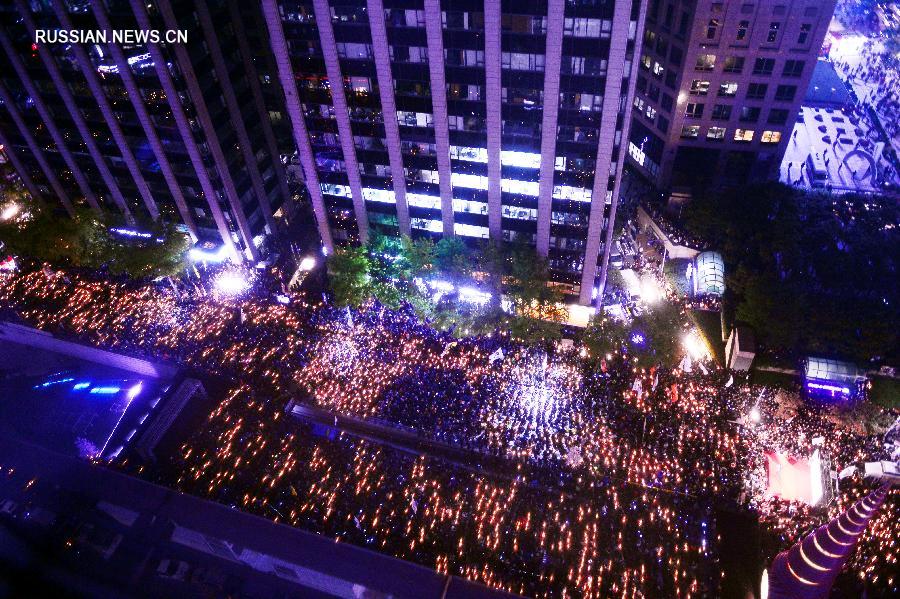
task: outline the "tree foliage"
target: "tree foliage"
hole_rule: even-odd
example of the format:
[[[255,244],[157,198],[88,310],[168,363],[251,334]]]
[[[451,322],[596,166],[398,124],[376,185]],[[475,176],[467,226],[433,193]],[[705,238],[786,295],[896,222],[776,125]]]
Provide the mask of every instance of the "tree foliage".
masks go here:
[[[354,307],[360,306],[372,295],[374,290],[371,277],[371,263],[365,247],[348,246],[339,248],[328,258],[327,265],[330,287],[335,305],[340,308],[349,306]]]
[[[74,218],[55,214],[48,209],[41,209],[30,206],[28,218],[0,223],[0,239],[9,253],[56,265],[90,268],[106,268],[110,273],[135,278],[153,278],[176,275],[184,269],[186,253],[190,244],[189,238],[169,224],[148,222],[140,225],[141,230],[150,234],[150,238],[119,236],[110,231],[116,223],[114,217],[84,209],[77,211]]]
[[[434,266],[438,272],[453,281],[460,281],[470,276],[473,269],[473,262],[471,252],[464,242],[458,237],[452,236],[443,238],[434,246]]]
[[[881,357],[894,362],[898,360],[897,325],[900,320],[900,295],[898,291],[898,261],[900,257],[900,238],[897,228],[898,205],[888,198],[807,193],[779,184],[768,184],[700,196],[685,208],[685,221],[691,232],[706,239],[722,252],[726,264],[727,302],[733,306],[737,319],[754,327],[758,339],[766,348],[829,355],[860,361]]]

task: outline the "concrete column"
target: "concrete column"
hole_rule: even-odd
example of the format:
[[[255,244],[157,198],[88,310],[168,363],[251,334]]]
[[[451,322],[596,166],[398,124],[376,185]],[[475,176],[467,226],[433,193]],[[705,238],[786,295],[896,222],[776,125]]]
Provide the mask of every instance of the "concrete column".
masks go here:
[[[292,128],[307,188],[312,204],[323,246],[328,253],[333,252],[334,246],[314,158],[297,89],[277,0],[262,0],[262,8],[277,69],[278,74],[285,97],[285,105],[292,124]]]
[[[253,237],[238,194],[219,140],[218,134],[213,124],[187,50],[183,44],[174,44],[169,46],[174,52],[189,94],[194,105],[198,121],[202,129],[217,171],[230,206],[233,217],[243,241],[244,248],[254,262],[260,259],[259,251],[253,243]],[[157,5],[166,27],[173,30],[180,28],[169,0],[160,0]]]
[[[221,238],[233,259],[243,260],[243,256],[236,247],[229,228],[219,204],[218,193],[212,182],[208,171],[192,131],[191,125],[186,115],[169,69],[167,61],[158,44],[147,44],[146,46],[153,60],[155,71],[159,79],[183,142],[215,222]],[[143,29],[153,29],[150,21],[143,0],[129,0],[139,27]]]
[[[87,179],[71,152],[66,145],[64,137],[54,121],[52,113],[48,109],[21,60],[4,29],[0,26],[0,42],[8,58],[29,96],[33,99],[35,106],[55,145],[73,176],[80,190],[88,204],[95,210],[99,211],[100,207],[96,196],[88,183]]]
[[[502,240],[501,158],[501,145],[502,119],[501,104],[502,100],[501,59],[502,50],[501,39],[501,13],[499,1],[486,0],[484,8],[485,32],[485,85],[488,174],[488,209],[489,235],[492,240]]]
[[[190,210],[187,205],[181,189],[146,106],[125,55],[120,46],[113,42],[106,44],[117,66],[119,76],[128,94],[129,99],[156,158],[173,200],[183,221],[195,239],[197,238],[197,228]],[[106,31],[112,31],[112,27],[103,0],[92,0],[92,10],[100,28]]]
[[[584,264],[579,302],[590,306],[592,291],[598,268],[597,260],[602,239],[604,247],[600,268],[599,292],[596,305],[602,306],[602,295],[605,285],[624,162],[627,154],[627,146],[640,47],[647,5],[639,0],[624,1],[618,0],[614,8],[607,76],[603,102],[600,131],[598,137],[598,147]],[[634,35],[635,48],[631,60],[630,71],[626,71],[625,61],[630,26],[632,2],[642,2]],[[614,171],[610,173],[617,120],[623,96],[624,104],[619,153]],[[604,214],[609,176],[615,176],[607,227],[604,232]],[[623,91],[623,77],[628,77],[627,86]]]
[[[349,116],[349,109],[345,93],[332,23],[331,10],[327,0],[313,0],[316,21],[329,83],[344,162],[359,232],[360,243],[365,244],[368,239],[368,221],[353,137]]]
[[[47,161],[43,151],[38,144],[17,107],[11,94],[5,86],[0,81],[0,97],[42,171],[48,183],[70,216],[75,214],[72,203],[53,170]],[[43,201],[27,172],[13,151],[9,142],[0,130],[0,143],[7,148],[7,154],[29,191],[38,203]]]
[[[159,216],[159,209],[151,191],[135,158],[128,141],[114,113],[97,75],[93,62],[82,44],[73,44],[69,47],[74,54],[79,67],[117,146],[129,172],[134,181],[140,196],[152,219],[157,220]],[[62,0],[51,0],[54,11],[63,28],[70,30],[75,29],[74,25]]]
[[[273,168],[279,189],[284,203],[291,202],[291,195],[287,183],[287,177],[272,126],[258,76],[248,77],[248,82],[254,99],[254,103],[261,123],[264,139],[272,158]],[[243,64],[246,72],[251,72],[255,70],[252,62],[254,58],[247,39],[244,27],[238,27],[235,31]],[[242,18],[239,12],[236,0],[228,0],[229,13],[233,22],[237,23],[241,22]]]
[[[235,131],[247,171],[260,208],[271,233],[275,233],[275,223],[270,204],[265,189],[254,151],[248,135],[241,111],[234,93],[234,88],[221,49],[208,6],[205,0],[198,0],[194,5],[198,14],[205,41],[211,56],[214,70],[222,92],[232,125]],[[248,80],[255,78],[255,70],[246,71]],[[242,25],[238,22],[233,24],[234,29],[239,29]]]
[[[424,0],[424,5],[432,102],[432,107],[440,191],[443,233],[446,237],[454,235],[453,197],[451,179],[451,166],[449,154],[449,126],[444,62],[443,31],[440,0]]]
[[[106,161],[95,141],[89,128],[77,106],[76,101],[63,77],[53,56],[45,44],[37,44],[37,49],[44,64],[64,105],[67,107],[87,149],[115,202],[123,213],[129,223],[134,223],[134,217],[112,174]],[[22,16],[28,32],[33,38],[36,27],[29,9],[24,0],[15,0],[18,11]]]
[[[541,161],[539,179],[539,186],[537,236],[536,244],[538,253],[544,257],[548,254],[550,233],[556,150],[561,61],[562,55],[563,27],[565,0],[549,0],[548,9],[545,60],[545,70],[541,143]]]
[[[406,196],[405,174],[401,151],[399,131],[392,73],[383,4],[382,0],[367,0],[367,5],[373,49],[378,80],[385,134],[396,204],[397,219],[400,233],[404,235],[411,235],[409,212]]]

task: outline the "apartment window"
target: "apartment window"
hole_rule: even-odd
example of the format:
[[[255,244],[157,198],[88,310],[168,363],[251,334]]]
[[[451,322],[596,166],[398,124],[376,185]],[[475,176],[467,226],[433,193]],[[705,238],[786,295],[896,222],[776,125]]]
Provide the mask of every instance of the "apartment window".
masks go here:
[[[690,89],[690,93],[696,95],[707,95],[710,85],[710,81],[698,80],[692,80]]]
[[[687,105],[685,114],[686,118],[702,118],[703,115],[704,105],[703,103],[688,103]]]
[[[776,101],[793,101],[797,90],[797,86],[791,85],[778,85],[776,89],[775,98]]]
[[[484,16],[483,12],[467,11],[442,11],[442,23],[445,28],[450,29],[458,29],[480,31],[484,31]]]
[[[745,62],[745,57],[731,56],[725,59],[723,67],[723,71],[727,73],[741,73],[743,70]]]
[[[528,71],[543,72],[545,56],[542,54],[531,54],[525,53],[503,52],[501,56],[502,62],[502,67],[506,69]]]
[[[667,133],[669,126],[669,120],[662,116],[660,116],[657,123],[657,128],[663,133]]]
[[[682,127],[681,136],[683,138],[689,138],[696,139],[698,136],[700,127],[697,125],[686,125]]]
[[[675,71],[670,71],[666,73],[665,81],[665,85],[672,89],[676,89],[677,85],[677,80]]]
[[[707,131],[706,139],[715,140],[720,140],[724,139],[725,135],[726,129],[722,127],[710,127]]]
[[[564,18],[564,35],[575,37],[592,38],[609,38],[612,27],[612,21],[590,18]]]
[[[650,84],[649,88],[647,92],[647,97],[656,102],[659,98],[660,92],[660,88],[654,84]]]
[[[546,32],[547,18],[543,16],[538,16],[516,15],[505,13],[501,15],[501,30],[507,32],[523,34],[544,35]]]
[[[738,83],[728,81],[720,83],[718,94],[719,97],[735,97],[738,87]]]
[[[651,122],[656,119],[657,114],[657,110],[648,104],[645,111],[645,115]]]
[[[752,142],[754,135],[754,131],[745,129],[736,129],[734,136],[734,141],[739,142]]]
[[[672,109],[674,102],[673,98],[670,94],[663,93],[661,99],[661,106],[665,111],[670,112]]]
[[[797,42],[798,45],[805,45],[807,42],[811,31],[812,25],[808,23],[803,23],[805,24],[801,24],[800,33],[799,31]]]
[[[663,65],[658,62],[654,62],[652,70],[653,75],[661,79],[665,71]]]
[[[649,55],[642,55],[640,61],[640,67],[645,70],[649,70],[651,66],[652,60]]]
[[[662,56],[666,56],[668,49],[668,41],[661,37],[656,40],[655,45],[655,50],[658,55]]]
[[[780,142],[781,136],[781,131],[773,131],[767,130],[762,133],[761,139],[761,143],[768,143],[772,144]]]
[[[484,67],[484,52],[478,50],[456,49],[444,49],[446,66],[467,66],[471,67],[475,66],[480,67]]]
[[[698,56],[695,67],[695,70],[700,71],[711,71],[714,69],[716,58],[716,56],[711,54],[703,54]]]
[[[745,106],[741,108],[739,120],[742,122],[756,122],[759,118],[761,111],[760,107],[749,107]]]
[[[561,64],[561,72],[565,74],[593,76],[602,76],[606,74],[608,64],[607,60],[593,57],[572,56],[567,58],[564,57]],[[543,55],[541,55],[541,70],[543,70]]]
[[[404,27],[425,28],[425,14],[424,10],[385,9],[385,13],[386,25],[394,27]]]
[[[399,46],[389,45],[389,51],[390,57],[392,61],[425,64],[428,62],[427,51],[427,47],[421,46]]]
[[[749,83],[748,90],[746,96],[747,99],[761,100],[764,99],[767,91],[767,84],[763,83]]]
[[[730,119],[732,111],[732,105],[724,105],[718,104],[714,106],[711,117],[714,120],[722,120],[726,121]]]
[[[678,67],[681,63],[683,58],[683,53],[682,49],[676,46],[672,46],[669,55],[669,62]]]
[[[720,23],[719,19],[709,19],[706,32],[706,37],[708,40],[712,40],[716,37]]]
[[[767,121],[770,124],[775,124],[782,125],[786,123],[788,118],[789,112],[787,109],[771,109]]]
[[[736,41],[742,41],[746,39],[750,22],[749,20],[740,20],[736,35]]]
[[[770,58],[757,58],[754,63],[753,75],[771,75],[774,69],[775,60]]]
[[[783,71],[783,76],[788,77],[801,77],[805,64],[805,62],[801,60],[786,60]]]
[[[355,43],[337,43],[336,45],[338,56],[341,58],[352,59],[370,59],[374,57],[371,44]]]
[[[780,22],[771,22],[768,30],[767,37],[767,43],[775,43],[777,39],[781,24]]]

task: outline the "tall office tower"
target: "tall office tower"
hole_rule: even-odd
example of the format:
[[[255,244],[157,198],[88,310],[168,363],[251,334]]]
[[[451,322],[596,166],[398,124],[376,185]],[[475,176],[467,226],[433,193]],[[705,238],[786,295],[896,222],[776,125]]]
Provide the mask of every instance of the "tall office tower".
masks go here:
[[[554,279],[571,298],[590,303],[595,286],[603,285],[625,151],[619,147],[627,136],[635,70],[634,47],[642,25],[643,4],[638,0],[265,0],[262,4],[306,181],[326,249],[339,242],[366,241],[371,231],[418,236],[458,236],[476,248],[482,239],[531,244],[548,257]]]
[[[639,58],[639,70],[628,149],[629,159],[661,188],[743,183],[775,177],[787,145],[835,6],[835,0],[650,0]]]
[[[259,6],[239,0],[12,0],[0,4],[0,43],[4,54],[0,76],[0,141],[32,195],[72,212],[80,206],[119,211],[132,223],[146,217],[181,223],[199,240],[217,242],[231,255],[256,260],[266,234],[275,233],[277,216],[290,195],[280,156],[277,125],[282,101]],[[76,31],[81,36],[107,31],[107,42],[87,39],[86,43],[36,42],[38,29],[54,36],[56,30]],[[113,38],[112,30],[158,30],[163,39],[158,44]],[[166,36],[180,30],[188,37],[166,42]],[[288,130],[282,135],[293,152]]]

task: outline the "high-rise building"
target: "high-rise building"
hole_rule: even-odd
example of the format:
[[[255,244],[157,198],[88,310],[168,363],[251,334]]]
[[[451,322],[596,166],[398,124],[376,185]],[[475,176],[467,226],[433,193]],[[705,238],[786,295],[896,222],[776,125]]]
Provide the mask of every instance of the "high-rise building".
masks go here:
[[[288,129],[279,130],[282,103],[259,5],[238,0],[12,0],[0,4],[0,44],[3,56],[0,77],[0,142],[31,194],[71,213],[80,206],[119,211],[132,223],[146,217],[181,223],[196,239],[217,242],[235,256],[258,260],[265,237],[275,232],[277,218],[289,200],[288,181],[280,155],[293,152]],[[128,32],[157,30],[161,36],[159,43],[114,38],[112,31]],[[58,30],[76,32],[82,43],[63,43]],[[96,32],[106,32],[106,41],[97,38]]]
[[[702,186],[708,184],[738,184],[775,177],[804,97],[835,6],[834,0],[650,0],[639,55],[639,69],[628,148],[629,159],[660,187]]]
[[[554,281],[571,297],[588,304],[596,287],[603,286],[625,152],[636,69],[635,46],[641,32],[644,4],[636,0],[262,0],[263,10],[303,171],[325,248],[344,242],[365,241],[372,231],[416,236],[458,236],[475,248],[483,239],[531,244],[548,259]]]

